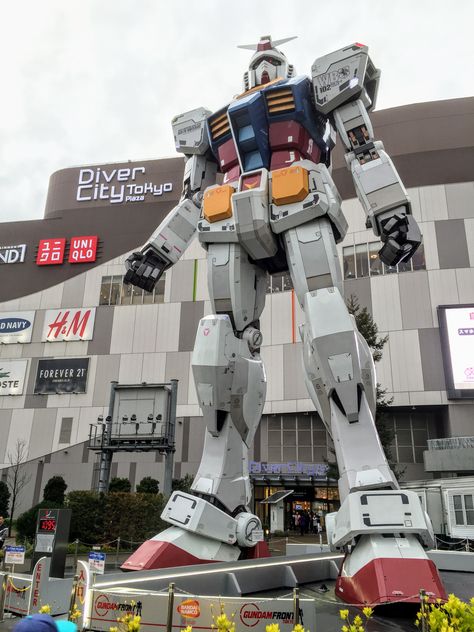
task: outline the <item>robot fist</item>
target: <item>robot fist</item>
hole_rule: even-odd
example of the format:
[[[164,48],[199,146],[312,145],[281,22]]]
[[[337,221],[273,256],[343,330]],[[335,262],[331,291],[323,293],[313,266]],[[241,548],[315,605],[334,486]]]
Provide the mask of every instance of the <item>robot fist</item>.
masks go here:
[[[123,280],[125,284],[131,284],[150,292],[152,291],[155,285],[170,264],[163,259],[153,250],[149,249],[148,251],[142,252],[134,252],[131,256],[126,259],[125,263],[127,270]]]
[[[421,242],[421,235],[420,230],[413,216],[400,212],[384,220],[380,220],[381,234],[381,239],[384,244],[378,254],[381,261],[388,266],[394,266],[403,260],[409,260],[414,254]]]

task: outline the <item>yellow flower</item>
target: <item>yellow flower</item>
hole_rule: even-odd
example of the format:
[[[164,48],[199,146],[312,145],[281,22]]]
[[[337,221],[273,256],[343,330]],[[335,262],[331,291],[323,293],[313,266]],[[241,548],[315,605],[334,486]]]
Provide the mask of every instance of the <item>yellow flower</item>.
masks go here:
[[[358,627],[360,627],[362,624],[362,620],[360,616],[358,615],[356,615],[353,621],[353,624]]]
[[[118,627],[115,627],[113,626],[109,628],[109,632],[118,632]]]
[[[340,610],[340,618],[343,620],[347,620],[349,615],[349,610],[347,609],[343,610]]]
[[[51,614],[51,609],[50,605],[46,604],[42,606],[41,606],[38,612],[41,614]]]
[[[373,609],[370,607],[364,607],[362,611],[365,616],[367,619],[371,617],[373,613]]]
[[[266,632],[280,632],[280,629],[278,624],[270,624],[266,626]]]
[[[300,624],[296,624],[293,628],[292,632],[305,632],[304,627]]]

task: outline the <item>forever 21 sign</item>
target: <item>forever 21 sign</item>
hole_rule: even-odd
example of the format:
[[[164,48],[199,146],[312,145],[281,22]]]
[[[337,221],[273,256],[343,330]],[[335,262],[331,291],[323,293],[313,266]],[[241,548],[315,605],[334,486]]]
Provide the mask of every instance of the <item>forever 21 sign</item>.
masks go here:
[[[63,358],[59,359],[51,359],[39,360],[35,383],[34,393],[47,395],[50,394],[58,394],[85,393],[86,391],[89,362],[89,358]]]

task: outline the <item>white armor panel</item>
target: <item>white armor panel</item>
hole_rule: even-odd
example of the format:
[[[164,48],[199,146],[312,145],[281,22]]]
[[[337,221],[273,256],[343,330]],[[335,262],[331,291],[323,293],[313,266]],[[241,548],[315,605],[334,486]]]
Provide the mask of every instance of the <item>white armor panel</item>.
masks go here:
[[[418,534],[427,546],[433,546],[434,540],[432,528],[422,507],[416,492],[405,490],[379,490],[375,491],[360,491],[352,493],[345,499],[336,515],[331,545],[340,547],[351,542],[357,535],[367,535],[383,533],[390,534],[404,533],[405,534]]]
[[[203,155],[209,147],[209,143],[206,126],[206,121],[211,112],[206,109],[201,107],[179,115],[174,117],[172,121],[172,125],[175,142],[176,150],[181,153],[188,154],[196,154]]]
[[[177,262],[193,238],[200,213],[200,209],[189,199],[184,199],[177,204],[168,214],[153,234],[144,250],[150,247],[172,264]]]
[[[328,114],[344,103],[360,98],[363,100],[368,109],[374,109],[380,75],[368,55],[368,47],[361,44],[354,44],[316,59],[312,66],[312,78],[316,109],[324,114]]]
[[[343,240],[346,234],[348,225],[341,209],[341,199],[330,174],[325,164],[316,164],[308,160],[296,161],[292,166],[299,165],[308,171],[309,194],[303,201],[281,205],[270,204],[270,219],[272,230],[278,234],[319,217],[327,216],[335,227],[334,237],[337,243]]]
[[[256,260],[274,256],[278,250],[276,239],[270,227],[269,214],[268,181],[268,172],[265,168],[254,172],[245,173],[246,178],[254,174],[259,175],[260,179],[259,185],[247,190],[241,176],[239,191],[232,196],[232,204],[236,230],[239,241],[251,257]]]

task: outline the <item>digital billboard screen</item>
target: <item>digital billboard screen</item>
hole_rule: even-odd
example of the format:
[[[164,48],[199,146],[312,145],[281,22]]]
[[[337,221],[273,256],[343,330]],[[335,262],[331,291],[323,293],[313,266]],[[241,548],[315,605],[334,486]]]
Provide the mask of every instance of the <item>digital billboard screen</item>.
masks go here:
[[[438,315],[448,398],[457,399],[474,398],[474,304],[465,304],[461,305],[446,305],[438,306]]]

